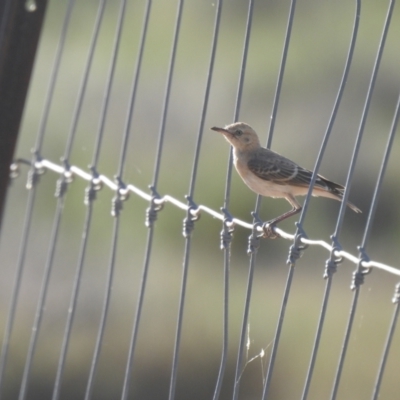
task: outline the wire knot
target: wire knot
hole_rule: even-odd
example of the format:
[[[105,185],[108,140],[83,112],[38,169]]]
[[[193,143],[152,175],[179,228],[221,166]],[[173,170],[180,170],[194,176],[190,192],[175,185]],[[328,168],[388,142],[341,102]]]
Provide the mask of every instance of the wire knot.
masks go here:
[[[92,174],[92,178],[89,185],[85,190],[84,205],[89,205],[92,201],[96,200],[97,192],[102,189],[103,185],[102,181],[99,179],[99,175],[94,166],[89,166],[90,171],[91,170]]]
[[[251,214],[253,218],[253,226],[252,233],[249,235],[248,242],[247,254],[249,255],[257,253],[260,246],[261,238],[263,238],[264,234],[259,235],[258,230],[259,227],[263,227],[263,223],[256,212],[251,212]]]
[[[360,246],[357,247],[357,248],[359,252],[359,268],[362,268],[364,272],[364,274],[367,274],[371,272],[372,268],[370,267],[364,267],[362,264],[365,262],[369,262],[370,260],[370,259],[366,252],[364,248]]]
[[[362,263],[370,260],[364,249],[360,246],[356,247],[360,251],[359,261],[357,269],[353,272],[353,276],[351,286],[351,290],[354,290],[359,288],[364,282],[364,276],[370,273],[372,268],[368,267],[364,267],[363,268]]]
[[[197,206],[189,195],[186,195],[185,198],[187,199],[188,203],[189,206],[187,211],[187,215],[183,222],[183,236],[186,238],[190,237],[194,228],[195,224],[193,223],[195,222],[200,218],[200,214],[193,214],[192,211],[197,210],[199,206]]]
[[[354,290],[359,288],[364,282],[364,275],[365,275],[362,270],[357,270],[353,272],[352,277],[351,290]]]
[[[221,208],[221,212],[223,213],[225,217],[223,220],[223,228],[220,233],[220,250],[224,250],[229,248],[233,239],[234,225],[232,216],[227,209],[223,208]]]
[[[150,202],[150,206],[147,208],[146,213],[146,218],[145,223],[146,227],[151,228],[152,228],[154,223],[157,219],[157,215],[159,211],[163,209],[163,203],[157,202],[157,200],[161,200],[161,198],[154,187],[153,186],[149,186],[149,188],[152,192],[152,197]]]
[[[112,200],[111,214],[114,218],[115,217],[119,216],[123,208],[123,202],[127,200],[129,197],[129,192],[120,177],[116,176],[115,180],[118,186],[116,193]]]
[[[324,274],[323,277],[325,279],[331,278],[333,275],[333,274],[337,272],[337,268],[338,264],[342,261],[330,258],[326,261]]]
[[[337,236],[331,235],[330,238],[332,240],[333,244],[332,249],[330,253],[330,258],[326,261],[324,274],[323,277],[325,279],[332,278],[333,274],[337,272],[337,266],[341,263],[343,262],[343,257],[340,257],[335,254],[343,249],[342,248],[336,237]]]
[[[336,253],[342,250],[342,248],[336,237],[332,234],[330,237],[333,243],[333,246],[330,254],[330,258],[326,261],[324,274],[323,277],[325,279],[332,278],[333,274],[337,272],[337,266],[344,261],[342,256],[337,256]]]
[[[34,156],[34,160],[31,165],[31,168],[28,173],[27,180],[26,188],[29,190],[31,189],[38,183],[40,176],[44,174],[46,170],[45,169],[41,163],[42,159],[38,152],[39,151],[33,151]]]
[[[64,196],[68,188],[68,186],[73,180],[73,175],[70,169],[70,165],[66,159],[62,158],[61,160],[64,165],[64,170],[59,178],[56,183],[55,197],[60,198]]]
[[[396,284],[395,288],[395,292],[392,299],[392,302],[395,304],[399,303],[400,299],[400,283]]]
[[[289,250],[289,256],[288,254],[287,264],[294,268],[295,265],[297,260],[302,257],[304,251],[308,248],[308,244],[303,244],[301,241],[302,238],[307,238],[307,236],[301,225],[297,222],[296,223],[297,231],[294,239],[294,243],[291,246]]]

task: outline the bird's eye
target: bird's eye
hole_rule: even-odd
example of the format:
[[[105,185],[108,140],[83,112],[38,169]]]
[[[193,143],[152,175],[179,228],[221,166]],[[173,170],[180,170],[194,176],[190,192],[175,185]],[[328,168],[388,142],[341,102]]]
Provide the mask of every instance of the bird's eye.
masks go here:
[[[240,130],[236,130],[235,134],[236,132],[236,136],[240,136],[244,133]]]

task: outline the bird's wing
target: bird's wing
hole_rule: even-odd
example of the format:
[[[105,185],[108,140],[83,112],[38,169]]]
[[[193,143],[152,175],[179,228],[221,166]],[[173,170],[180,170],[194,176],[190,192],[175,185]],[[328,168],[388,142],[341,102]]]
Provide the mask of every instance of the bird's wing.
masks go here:
[[[303,168],[286,158],[275,153],[264,153],[258,154],[248,161],[248,167],[254,174],[260,178],[268,181],[272,181],[277,184],[286,184],[290,182],[291,185],[302,186],[308,186],[311,180],[312,172]],[[316,180],[315,185],[327,190],[328,188],[322,177],[318,176]]]

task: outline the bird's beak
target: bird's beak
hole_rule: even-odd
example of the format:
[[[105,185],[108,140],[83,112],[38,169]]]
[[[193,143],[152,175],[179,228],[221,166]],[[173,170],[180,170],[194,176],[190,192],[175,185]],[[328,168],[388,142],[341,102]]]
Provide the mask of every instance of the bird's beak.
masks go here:
[[[213,127],[210,129],[216,131],[225,135],[233,136],[227,129],[218,127]]]

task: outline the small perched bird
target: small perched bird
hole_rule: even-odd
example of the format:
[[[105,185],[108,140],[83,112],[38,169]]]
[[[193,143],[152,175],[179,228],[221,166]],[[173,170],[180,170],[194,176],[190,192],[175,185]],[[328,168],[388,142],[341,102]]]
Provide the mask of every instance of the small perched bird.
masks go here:
[[[257,134],[247,123],[237,122],[222,128],[216,127],[210,128],[223,134],[225,138],[233,147],[234,164],[238,173],[249,188],[258,194],[268,197],[279,198],[284,198],[293,206],[291,210],[267,222],[264,228],[266,235],[274,236],[272,227],[279,222],[300,212],[302,208],[295,197],[307,195],[312,176],[312,171],[303,168],[292,161],[268,149],[262,147]],[[344,187],[321,176],[317,175],[313,189],[312,195],[330,198],[341,201],[344,193]],[[348,201],[348,206],[358,214],[362,211]]]

